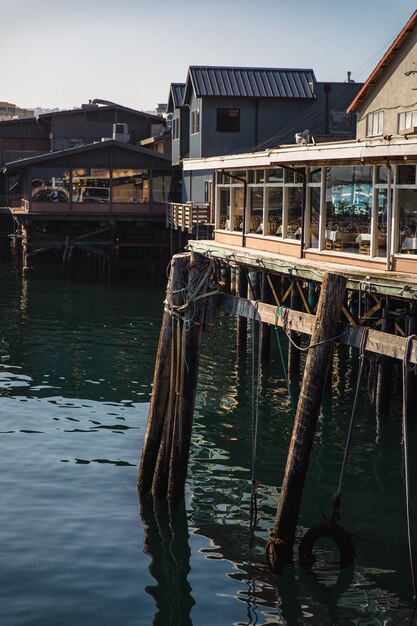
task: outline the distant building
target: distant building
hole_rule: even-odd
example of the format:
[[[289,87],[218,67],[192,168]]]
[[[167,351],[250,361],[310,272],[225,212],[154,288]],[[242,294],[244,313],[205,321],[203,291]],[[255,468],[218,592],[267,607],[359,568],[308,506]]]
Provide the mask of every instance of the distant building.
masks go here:
[[[17,107],[17,105],[6,102],[0,102],[0,121],[4,121],[8,120],[32,117],[34,116],[34,111],[32,110]]]

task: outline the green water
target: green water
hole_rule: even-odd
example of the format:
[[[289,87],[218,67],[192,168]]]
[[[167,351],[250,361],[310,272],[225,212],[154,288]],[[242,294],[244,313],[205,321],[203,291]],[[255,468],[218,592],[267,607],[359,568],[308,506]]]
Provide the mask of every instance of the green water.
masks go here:
[[[119,287],[32,277],[23,282],[7,265],[0,266],[0,485],[2,497],[0,536],[0,623],[5,626],[212,626],[264,624],[407,624],[411,614],[412,597],[406,536],[401,431],[401,408],[394,379],[391,414],[376,420],[362,389],[342,503],[342,525],[353,534],[357,551],[356,567],[339,578],[330,563],[330,547],[323,545],[318,552],[320,567],[315,576],[305,573],[296,563],[274,578],[265,566],[264,549],[273,522],[291,432],[292,414],[277,348],[273,343],[271,363],[262,370],[257,448],[258,512],[256,529],[250,531],[250,495],[252,454],[251,335],[246,357],[236,353],[234,320],[219,315],[215,333],[204,336],[187,491],[184,503],[170,512],[164,503],[139,502],[135,483],[147,416],[164,293],[163,286],[152,289],[132,285]],[[333,378],[328,387],[303,500],[299,534],[321,519],[321,507],[329,513],[340,470],[356,380],[356,352],[345,349],[336,353]],[[411,510],[417,526],[415,502]],[[417,465],[411,458],[413,477]]]

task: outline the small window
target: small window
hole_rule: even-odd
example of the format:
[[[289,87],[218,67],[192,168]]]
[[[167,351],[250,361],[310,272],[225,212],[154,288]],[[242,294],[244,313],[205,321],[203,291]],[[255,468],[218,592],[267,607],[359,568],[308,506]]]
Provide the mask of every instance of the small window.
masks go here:
[[[367,136],[377,136],[382,135],[383,131],[383,111],[376,111],[378,112],[368,114],[367,121]]]
[[[199,133],[200,129],[200,113],[199,109],[194,109],[191,113],[191,134],[195,134]]]
[[[217,108],[217,132],[240,132],[240,109],[224,108]]]
[[[172,132],[172,136],[173,140],[175,140],[179,138],[180,130],[180,120],[179,118],[175,118],[173,121]]]
[[[411,111],[407,112],[399,113],[398,118],[398,131],[404,131],[410,129],[414,129],[414,127],[417,127],[417,111]]]

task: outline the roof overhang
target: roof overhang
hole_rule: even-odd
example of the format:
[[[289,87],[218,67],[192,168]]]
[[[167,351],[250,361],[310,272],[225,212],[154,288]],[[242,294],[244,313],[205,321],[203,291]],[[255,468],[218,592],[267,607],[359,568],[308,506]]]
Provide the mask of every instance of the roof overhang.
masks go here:
[[[221,156],[202,159],[184,159],[183,164],[184,171],[193,171],[256,167],[268,167],[281,164],[306,165],[369,164],[383,162],[403,162],[408,161],[417,162],[417,139],[410,140],[400,139],[388,141],[349,141],[321,144],[317,145],[289,146],[261,152]]]

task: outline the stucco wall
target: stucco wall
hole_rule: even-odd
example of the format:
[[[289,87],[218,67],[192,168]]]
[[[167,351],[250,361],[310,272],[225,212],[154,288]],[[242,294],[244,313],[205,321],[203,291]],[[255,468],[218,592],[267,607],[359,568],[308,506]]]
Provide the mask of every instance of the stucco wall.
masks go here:
[[[367,115],[384,109],[383,135],[398,135],[398,113],[410,110],[417,110],[417,32],[414,31],[383,73],[375,85],[370,91],[367,99],[357,110],[357,139],[364,139],[367,135]]]

